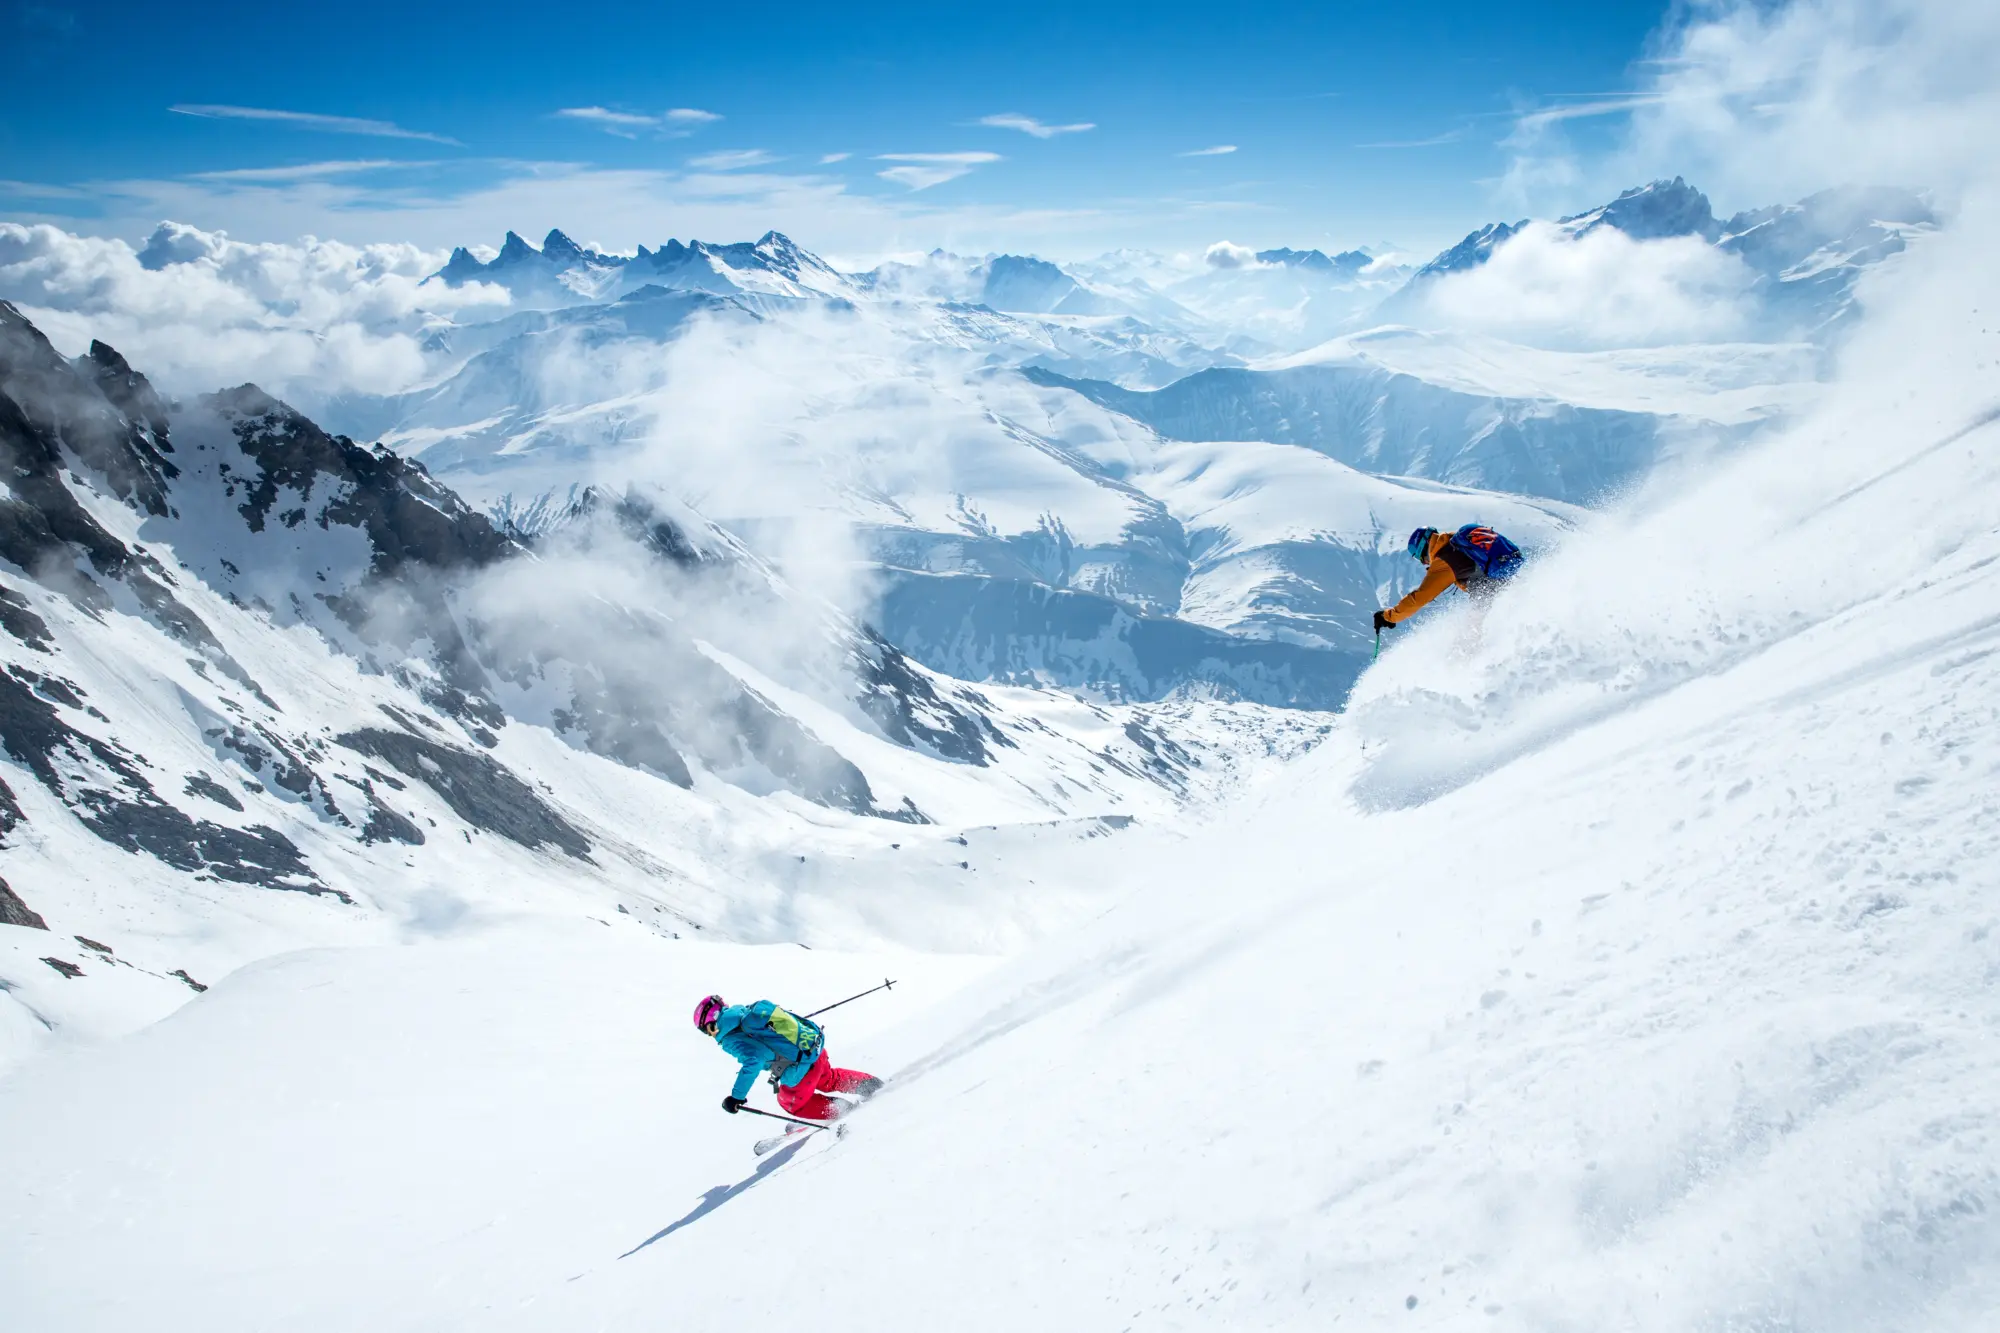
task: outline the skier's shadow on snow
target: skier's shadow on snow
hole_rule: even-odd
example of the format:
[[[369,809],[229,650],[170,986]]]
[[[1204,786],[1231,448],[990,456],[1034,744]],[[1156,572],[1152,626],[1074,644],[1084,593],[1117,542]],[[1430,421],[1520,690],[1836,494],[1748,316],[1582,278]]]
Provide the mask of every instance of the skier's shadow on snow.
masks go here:
[[[695,1208],[618,1258],[628,1257],[698,1221],[729,1201],[753,1187],[780,1167],[800,1150],[811,1135],[801,1135],[800,1141],[779,1149],[762,1162],[749,1176],[733,1184],[713,1187],[705,1192]]]

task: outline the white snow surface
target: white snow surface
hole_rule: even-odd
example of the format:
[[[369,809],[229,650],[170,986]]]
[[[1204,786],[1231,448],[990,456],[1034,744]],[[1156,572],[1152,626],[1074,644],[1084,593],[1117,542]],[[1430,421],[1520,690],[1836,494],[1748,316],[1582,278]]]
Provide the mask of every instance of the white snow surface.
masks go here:
[[[1280,370],[1307,366],[1354,365],[1378,367],[1465,394],[1543,398],[1593,408],[1678,416],[1732,425],[1797,414],[1810,406],[1817,393],[1818,348],[1798,343],[1709,343],[1578,352],[1544,349],[1463,331],[1435,331],[1392,325],[1330,340],[1303,352],[1253,362],[1255,369]]]
[[[686,1024],[705,991],[808,1007],[911,961],[668,941],[630,921],[480,917],[427,942],[298,953],[243,970],[142,1033],[44,1060],[0,1083],[0,1326],[38,1329],[619,1330],[805,1320],[828,1330],[1010,1329],[1988,1330],[2000,1298],[2000,933],[2000,609],[1994,306],[2000,292],[1971,225],[1932,252],[1857,338],[1827,397],[1795,426],[1696,478],[1665,482],[1563,542],[1474,625],[1444,606],[1393,639],[1328,743],[1203,816],[1120,839],[994,841],[995,870],[1117,896],[1116,906],[986,972],[944,957],[914,966],[910,986],[828,1018],[834,1058],[891,1080],[848,1135],[753,1159],[766,1123],[721,1115],[731,1065]]]

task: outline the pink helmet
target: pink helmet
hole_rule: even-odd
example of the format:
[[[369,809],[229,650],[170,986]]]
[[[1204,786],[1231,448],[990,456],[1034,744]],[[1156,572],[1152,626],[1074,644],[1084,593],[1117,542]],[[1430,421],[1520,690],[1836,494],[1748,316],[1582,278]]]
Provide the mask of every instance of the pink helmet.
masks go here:
[[[698,1003],[694,1012],[694,1024],[698,1029],[703,1028],[716,1021],[726,1006],[724,1000],[718,995],[709,995]]]

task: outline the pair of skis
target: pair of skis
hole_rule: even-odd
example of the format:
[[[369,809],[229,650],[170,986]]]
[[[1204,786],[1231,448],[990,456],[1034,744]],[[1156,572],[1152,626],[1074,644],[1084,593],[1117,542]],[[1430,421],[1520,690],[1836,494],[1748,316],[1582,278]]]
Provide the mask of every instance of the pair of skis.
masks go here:
[[[843,1121],[835,1121],[824,1125],[802,1126],[795,1125],[777,1135],[753,1143],[753,1154],[760,1157],[784,1145],[802,1140],[811,1135],[831,1128],[837,1139],[845,1137],[849,1126]]]
[[[843,1112],[840,1119],[823,1122],[810,1122],[747,1107],[740,1108],[761,1116],[786,1121],[787,1130],[753,1144],[753,1153],[760,1157],[785,1144],[799,1141],[812,1134],[832,1128],[836,1139],[844,1138],[848,1130],[847,1117],[879,1091],[882,1085],[879,1080],[875,1080],[865,1094],[848,1103],[843,1100]]]

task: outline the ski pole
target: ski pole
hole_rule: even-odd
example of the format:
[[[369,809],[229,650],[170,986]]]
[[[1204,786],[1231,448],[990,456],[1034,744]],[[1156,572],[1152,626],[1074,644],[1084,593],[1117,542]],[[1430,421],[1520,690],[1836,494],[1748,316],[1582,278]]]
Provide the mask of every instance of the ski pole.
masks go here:
[[[751,1114],[779,1120],[813,1129],[821,1129],[827,1127],[823,1123],[808,1121],[780,1114],[765,1111],[746,1105],[738,1106],[738,1112]]]
[[[857,999],[861,998],[879,991],[892,988],[896,983],[892,980],[886,979],[883,984],[801,1016],[807,1018],[812,1018]]]
[[[1381,636],[1381,632],[1379,626],[1375,631],[1375,639],[1373,655],[1371,661],[1379,659]]]

